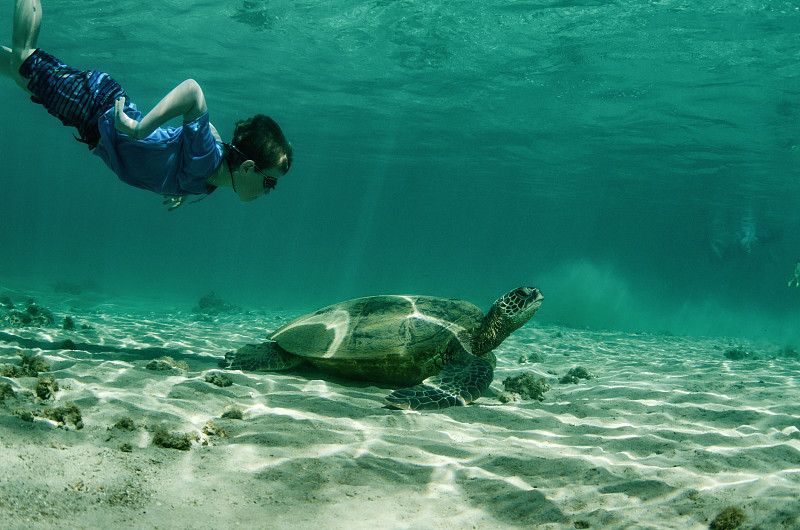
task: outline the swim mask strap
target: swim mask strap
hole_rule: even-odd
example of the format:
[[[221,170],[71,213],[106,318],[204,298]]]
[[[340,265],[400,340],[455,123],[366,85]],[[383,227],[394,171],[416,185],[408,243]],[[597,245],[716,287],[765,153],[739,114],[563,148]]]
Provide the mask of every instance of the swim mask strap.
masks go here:
[[[235,183],[231,166],[231,164],[227,159],[226,162],[227,166],[228,164],[229,172],[231,177],[231,181],[232,187],[234,192],[238,194],[237,189],[236,191]],[[240,153],[232,144],[224,143],[222,144],[225,146],[236,153]]]

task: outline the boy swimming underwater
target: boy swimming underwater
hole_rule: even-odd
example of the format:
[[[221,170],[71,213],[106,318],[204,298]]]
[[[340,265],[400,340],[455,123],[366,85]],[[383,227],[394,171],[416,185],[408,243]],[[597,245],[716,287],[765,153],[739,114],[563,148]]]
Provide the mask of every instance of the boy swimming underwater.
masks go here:
[[[292,148],[277,123],[262,113],[237,123],[230,143],[223,142],[210,120],[202,87],[192,79],[185,80],[172,90],[146,115],[142,115],[123,88],[106,73],[92,70],[81,71],[71,67],[36,47],[42,16],[41,0],[17,0],[14,14],[12,48],[0,48],[0,73],[11,78],[31,96],[31,100],[42,105],[65,125],[75,127],[80,135],[75,138],[88,145],[123,182],[167,196],[170,209],[178,208],[190,195],[208,195],[219,187],[232,188],[242,201],[248,202],[274,189],[280,177],[287,173],[292,164]],[[162,127],[166,122],[179,116],[183,118],[182,127]]]

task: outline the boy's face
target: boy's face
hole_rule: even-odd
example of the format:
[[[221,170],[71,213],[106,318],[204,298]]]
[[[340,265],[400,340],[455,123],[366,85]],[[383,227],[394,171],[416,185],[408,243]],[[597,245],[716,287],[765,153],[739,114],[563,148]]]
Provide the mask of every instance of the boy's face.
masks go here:
[[[271,190],[269,179],[275,179],[276,182],[282,175],[281,171],[277,168],[273,167],[268,170],[259,171],[253,163],[248,161],[242,164],[234,176],[237,194],[242,201],[249,202],[263,195],[269,194]]]

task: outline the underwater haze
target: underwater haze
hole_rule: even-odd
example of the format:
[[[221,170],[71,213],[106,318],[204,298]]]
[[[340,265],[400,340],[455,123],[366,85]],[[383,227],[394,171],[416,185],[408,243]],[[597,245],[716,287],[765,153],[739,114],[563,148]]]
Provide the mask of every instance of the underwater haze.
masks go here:
[[[467,299],[486,309],[496,297],[519,285],[536,285],[546,297],[537,320],[577,327],[746,337],[800,344],[800,288],[786,287],[800,254],[800,107],[798,96],[800,3],[777,1],[410,1],[131,1],[45,0],[39,47],[77,68],[108,71],[147,111],[184,78],[194,78],[203,86],[214,125],[228,141],[235,121],[262,111],[277,120],[294,146],[295,165],[271,195],[245,205],[225,189],[200,202],[168,213],[158,195],[124,185],[64,127],[7,80],[0,86],[3,172],[0,278],[37,288],[67,282],[104,292],[144,298],[154,305],[191,304],[210,290],[240,306],[301,311],[372,293],[416,293]],[[3,44],[11,44],[12,6],[6,5],[0,22]]]

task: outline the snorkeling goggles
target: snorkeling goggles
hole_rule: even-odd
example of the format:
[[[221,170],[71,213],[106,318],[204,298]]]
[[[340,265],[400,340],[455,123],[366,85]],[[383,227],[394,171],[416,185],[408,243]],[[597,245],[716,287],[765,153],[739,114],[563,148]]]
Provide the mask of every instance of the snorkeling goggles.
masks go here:
[[[265,174],[258,165],[254,163],[255,171],[264,177],[263,184],[263,189],[272,191],[276,186],[277,182],[276,178]],[[232,150],[239,155],[245,160],[249,160],[249,158],[236,147],[232,144],[224,144]],[[229,165],[229,171],[231,171],[232,176],[232,170]],[[233,188],[235,193],[236,189],[234,184]],[[232,180],[232,186],[233,184],[233,178]]]

